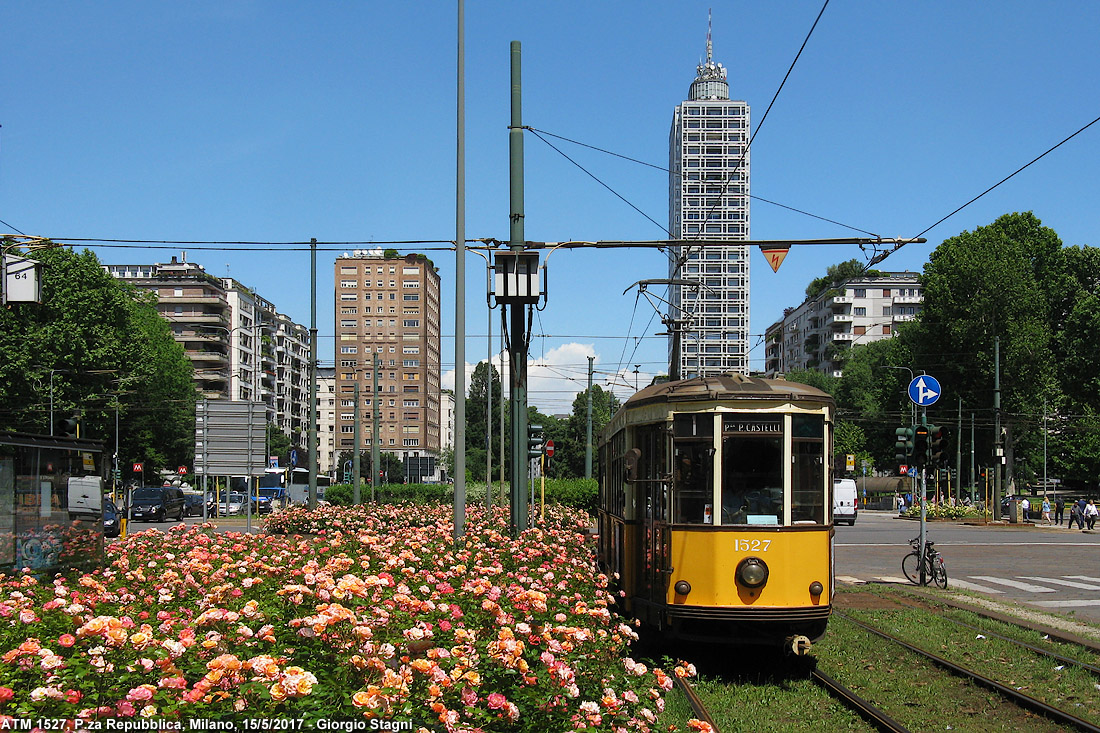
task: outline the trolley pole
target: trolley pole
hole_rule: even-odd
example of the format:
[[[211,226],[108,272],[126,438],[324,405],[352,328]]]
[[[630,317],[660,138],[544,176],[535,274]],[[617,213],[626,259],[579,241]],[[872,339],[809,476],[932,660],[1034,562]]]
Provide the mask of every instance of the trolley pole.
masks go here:
[[[925,548],[927,536],[926,525],[926,508],[927,496],[926,473],[926,466],[922,464],[920,473],[921,495],[920,524],[918,560],[918,564],[920,575],[920,585],[923,587],[927,582],[925,563]],[[921,417],[922,425],[927,425],[927,412],[926,407],[922,407],[922,415]]]

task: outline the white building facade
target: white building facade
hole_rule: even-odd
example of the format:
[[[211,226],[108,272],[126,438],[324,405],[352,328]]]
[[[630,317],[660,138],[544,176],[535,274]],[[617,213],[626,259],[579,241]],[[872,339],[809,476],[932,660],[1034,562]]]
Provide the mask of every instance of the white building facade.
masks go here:
[[[670,234],[672,239],[731,242],[727,244],[673,247],[670,251],[669,278],[674,281],[693,281],[699,286],[674,284],[670,287],[671,317],[682,333],[678,363],[674,366],[674,337],[669,340],[670,374],[679,367],[679,377],[748,372],[749,278],[749,247],[735,243],[749,238],[749,106],[743,101],[730,100],[726,69],[713,61],[710,34],[708,29],[706,61],[699,66],[687,100],[676,107],[669,137],[670,162],[669,167]]]
[[[770,377],[796,370],[815,370],[840,377],[851,346],[894,337],[900,324],[914,320],[922,307],[923,295],[918,273],[896,272],[851,279],[841,287],[831,288],[793,308],[787,309],[783,319],[772,324],[766,331],[765,373]]]

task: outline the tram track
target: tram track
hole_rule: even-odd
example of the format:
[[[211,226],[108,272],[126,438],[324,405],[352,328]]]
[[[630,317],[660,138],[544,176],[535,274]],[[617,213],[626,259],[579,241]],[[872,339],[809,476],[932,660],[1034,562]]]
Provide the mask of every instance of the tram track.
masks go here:
[[[681,677],[675,675],[674,680],[677,686],[684,695],[696,719],[700,720],[710,725],[711,729],[714,733],[719,733],[719,729],[713,719],[702,700],[688,681]]]
[[[1094,733],[1100,733],[1100,726],[988,677],[978,672],[971,670],[852,617],[842,612],[834,610],[834,614],[866,632],[890,641],[959,677],[969,680],[975,684],[994,691],[1017,706],[1041,715],[1060,725],[1070,726],[1078,730]],[[1096,668],[1078,661],[1052,654],[1044,650],[1028,646],[1032,649],[1044,655],[1095,670]],[[1006,637],[1002,637],[1015,644],[1022,645],[1019,641]]]
[[[884,733],[908,733],[909,729],[903,726],[879,708],[856,694],[851,690],[830,676],[815,668],[810,673],[811,680],[833,697],[855,712],[878,730]]]

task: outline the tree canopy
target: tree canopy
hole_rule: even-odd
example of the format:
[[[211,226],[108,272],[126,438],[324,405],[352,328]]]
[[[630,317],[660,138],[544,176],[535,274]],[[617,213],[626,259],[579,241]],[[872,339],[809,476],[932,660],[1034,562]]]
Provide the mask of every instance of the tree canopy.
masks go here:
[[[125,475],[134,461],[145,463],[145,477],[155,470],[191,464],[194,451],[194,409],[197,398],[192,379],[194,371],[181,346],[174,341],[169,324],[157,314],[155,297],[109,275],[89,249],[77,254],[64,247],[37,249],[25,256],[42,261],[42,303],[14,303],[0,313],[0,391],[7,413],[6,426],[11,429],[48,434],[52,400],[54,420],[80,413],[81,435],[115,446],[116,408],[119,427],[119,459]]]

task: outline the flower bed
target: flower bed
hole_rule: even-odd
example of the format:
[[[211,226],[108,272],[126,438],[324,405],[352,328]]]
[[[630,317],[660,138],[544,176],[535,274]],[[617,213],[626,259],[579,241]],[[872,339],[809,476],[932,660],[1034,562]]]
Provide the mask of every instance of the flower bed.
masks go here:
[[[655,722],[672,678],[628,658],[634,631],[611,613],[606,578],[594,572],[591,543],[581,532],[591,520],[575,510],[549,509],[546,521],[512,540],[506,530],[507,511],[470,510],[465,538],[453,541],[449,506],[291,509],[268,520],[269,535],[215,534],[210,524],[140,532],[109,546],[105,570],[41,582],[30,576],[0,578],[0,714],[28,717],[224,717],[323,719],[368,717],[408,721],[417,729],[458,731],[649,730]],[[690,674],[689,665],[679,665],[673,673]]]

